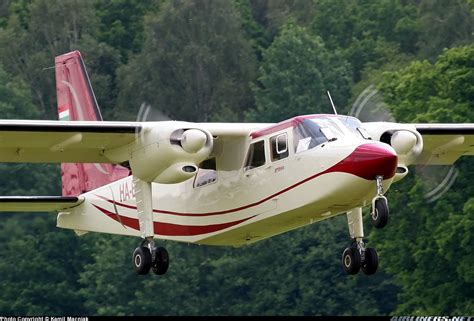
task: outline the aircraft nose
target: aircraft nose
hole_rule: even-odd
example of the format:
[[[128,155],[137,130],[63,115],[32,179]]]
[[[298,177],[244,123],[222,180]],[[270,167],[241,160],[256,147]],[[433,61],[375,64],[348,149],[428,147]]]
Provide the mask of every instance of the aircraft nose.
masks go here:
[[[395,174],[398,162],[397,155],[393,148],[383,143],[372,143],[370,144],[363,144],[356,148],[353,153],[349,156],[353,173],[358,176],[369,180],[373,180],[380,175],[385,179],[392,178]]]

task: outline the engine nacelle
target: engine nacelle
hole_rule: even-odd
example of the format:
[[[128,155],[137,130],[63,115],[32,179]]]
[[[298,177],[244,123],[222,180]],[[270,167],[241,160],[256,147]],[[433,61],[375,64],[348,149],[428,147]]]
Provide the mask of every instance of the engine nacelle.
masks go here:
[[[394,132],[391,136],[390,141],[390,145],[394,148],[398,155],[405,155],[409,153],[415,146],[417,142],[417,136],[413,133],[409,131],[405,130],[401,130]]]
[[[166,184],[180,183],[192,177],[196,174],[199,164],[209,156],[212,150],[213,144],[213,139],[211,134],[206,130],[197,128],[187,127],[193,125],[183,122],[171,122],[166,122],[150,123],[137,134],[137,139],[133,146],[129,147],[129,162],[133,175],[145,181]]]
[[[400,170],[413,163],[415,160],[421,153],[423,149],[423,140],[421,135],[416,130],[415,126],[407,124],[402,124],[386,122],[371,122],[369,123],[363,123],[363,126],[374,140],[378,140],[392,146],[397,153]],[[404,174],[400,173],[402,178],[406,175],[407,171],[402,171]]]

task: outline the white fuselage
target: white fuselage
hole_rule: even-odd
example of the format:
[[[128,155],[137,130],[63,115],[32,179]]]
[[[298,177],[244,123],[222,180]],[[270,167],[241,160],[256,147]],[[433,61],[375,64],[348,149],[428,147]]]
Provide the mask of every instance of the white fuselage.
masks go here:
[[[243,150],[252,143],[264,139],[266,160],[264,165],[251,169],[244,169],[244,155],[240,157],[240,168],[232,170],[223,170],[217,167],[217,180],[202,186],[195,186],[195,178],[176,184],[153,184],[154,231],[157,238],[202,244],[238,246],[257,241],[302,226],[349,211],[354,208],[369,205],[376,194],[375,178],[369,179],[358,176],[357,171],[353,172],[359,161],[354,158],[349,166],[344,160],[350,158],[360,146],[374,146],[392,151],[388,145],[349,136],[325,143],[303,152],[296,153],[291,129],[285,129],[266,135],[248,139]],[[82,204],[58,214],[58,227],[73,229],[79,233],[89,231],[117,234],[139,236],[139,229],[131,175],[118,181],[81,195],[86,199]],[[286,132],[289,136],[288,143],[289,154],[286,158],[271,162],[268,138]],[[384,179],[384,190],[388,190],[393,178]],[[217,163],[224,157],[217,154]],[[345,169],[339,165],[345,163]],[[360,166],[367,166],[360,162]]]

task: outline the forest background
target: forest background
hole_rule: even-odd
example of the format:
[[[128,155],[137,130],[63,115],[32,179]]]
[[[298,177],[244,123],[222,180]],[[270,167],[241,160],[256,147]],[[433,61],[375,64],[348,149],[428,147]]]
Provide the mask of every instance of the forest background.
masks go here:
[[[76,49],[82,52],[105,120],[135,120],[143,102],[153,107],[155,117],[189,121],[276,122],[300,114],[333,112],[324,93],[329,89],[341,114],[348,113],[359,95],[372,84],[378,91],[376,105],[384,103],[399,122],[474,122],[474,60],[473,27],[474,0],[204,0],[188,1],[148,0],[0,0],[0,118],[25,119],[57,119],[54,68],[54,56]],[[385,229],[375,231],[366,219],[369,244],[377,248],[381,260],[376,276],[345,276],[339,258],[349,239],[345,215],[336,217],[241,248],[221,248],[165,242],[171,256],[170,270],[164,277],[134,275],[130,254],[138,239],[91,233],[79,238],[72,231],[55,228],[55,214],[2,214],[0,225],[0,315],[389,315],[474,315],[474,184],[474,159],[462,158],[455,165],[458,176],[451,188],[437,200],[427,199],[426,172],[416,170],[390,190],[391,221]],[[60,170],[57,164],[0,164],[0,195],[60,195]]]

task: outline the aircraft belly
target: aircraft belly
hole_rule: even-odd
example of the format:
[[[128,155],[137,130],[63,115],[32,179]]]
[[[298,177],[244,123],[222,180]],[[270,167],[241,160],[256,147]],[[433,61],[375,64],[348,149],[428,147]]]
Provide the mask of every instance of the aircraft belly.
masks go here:
[[[204,238],[196,243],[211,245],[227,245],[238,246],[248,244],[306,225],[347,212],[355,207],[368,205],[375,194],[375,185],[373,181],[369,181],[347,173],[329,173],[311,181],[303,188],[296,188],[281,195],[276,202],[277,206],[274,210],[257,216],[233,229]]]
[[[197,195],[190,185],[183,184],[176,189],[160,190],[160,197],[154,200],[154,230],[157,238],[186,242],[213,245],[229,245],[236,246],[251,243],[308,224],[343,213],[355,207],[369,204],[375,193],[375,183],[348,173],[338,172],[331,172],[288,186],[288,179],[281,179],[270,189],[263,187],[270,182],[270,175],[250,181],[239,189],[229,185],[227,189],[223,184],[216,184],[211,188],[202,189],[201,195]],[[58,215],[57,226],[62,228],[124,235],[139,236],[135,202],[133,198],[123,200],[119,190],[121,184],[128,184],[129,178],[124,178],[118,182],[97,190],[84,194],[85,202],[78,206]],[[233,194],[226,195],[232,190]]]

